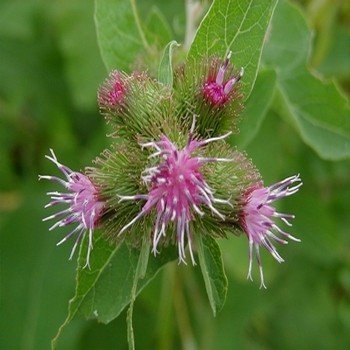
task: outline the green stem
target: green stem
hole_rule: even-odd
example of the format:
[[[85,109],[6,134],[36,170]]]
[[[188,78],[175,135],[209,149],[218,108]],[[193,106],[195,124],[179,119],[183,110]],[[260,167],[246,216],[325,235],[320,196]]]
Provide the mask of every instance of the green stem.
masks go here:
[[[178,324],[179,331],[182,343],[182,348],[185,350],[193,350],[197,349],[197,348],[191,325],[190,319],[188,311],[188,305],[186,304],[186,300],[183,291],[182,281],[182,277],[178,271],[175,281],[174,305]]]
[[[162,274],[162,279],[161,292],[159,304],[158,319],[157,332],[158,348],[164,350],[170,350],[172,347],[172,343],[174,332],[174,321],[173,317],[174,315],[173,304],[174,292],[175,288],[176,266],[173,262],[163,269]]]
[[[140,278],[144,278],[147,269],[149,256],[150,244],[148,237],[144,236],[144,238],[141,249],[140,254],[136,268],[133,284],[131,292],[130,304],[129,308],[127,312],[127,335],[129,350],[135,350],[135,342],[133,326],[133,313],[134,303],[136,299],[137,289],[138,283]]]
[[[197,281],[194,278],[194,271],[190,269],[187,269],[184,275],[184,281],[187,292],[195,302],[193,304],[193,312],[195,315],[195,322],[197,326],[201,329],[200,335],[200,339],[198,339],[199,348],[202,350],[215,348],[211,342],[213,338],[214,331],[214,327],[213,318],[207,316],[211,311],[208,305],[205,294],[203,296],[203,289],[199,288]]]

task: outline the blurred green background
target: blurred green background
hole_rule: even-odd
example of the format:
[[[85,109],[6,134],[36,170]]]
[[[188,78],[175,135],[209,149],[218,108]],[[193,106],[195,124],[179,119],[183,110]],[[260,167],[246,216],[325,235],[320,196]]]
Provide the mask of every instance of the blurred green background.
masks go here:
[[[68,301],[74,294],[75,261],[68,261],[70,244],[55,248],[60,235],[48,231],[49,224],[40,221],[44,216],[45,192],[53,187],[37,180],[39,174],[51,174],[56,171],[43,157],[53,147],[59,159],[74,169],[82,169],[108,145],[105,124],[97,109],[96,90],[107,74],[101,60],[96,40],[93,17],[94,3],[89,0],[59,0],[50,2],[42,0],[0,0],[0,224],[1,256],[0,349],[49,349],[51,339],[66,316]],[[257,136],[246,150],[260,170],[266,185],[300,172],[304,185],[298,195],[285,201],[283,210],[297,214],[292,231],[303,242],[278,249],[287,262],[279,266],[267,253],[262,253],[268,290],[259,290],[257,281],[250,283],[245,279],[248,265],[246,237],[221,241],[229,284],[228,301],[221,312],[214,320],[208,303],[199,268],[168,265],[144,291],[135,303],[134,322],[137,349],[349,349],[350,343],[350,161],[331,162],[322,160],[302,142],[296,132],[279,116],[270,111]],[[310,67],[325,77],[336,79],[349,98],[350,94],[350,2],[345,0],[311,0],[300,1],[314,34],[314,49],[310,59]],[[124,313],[107,326],[92,321],[76,320],[65,332],[59,349],[127,349],[125,317]],[[174,36],[180,41],[184,34],[185,12],[183,1],[158,2],[171,24]],[[146,16],[154,0],[139,0],[141,13]]]

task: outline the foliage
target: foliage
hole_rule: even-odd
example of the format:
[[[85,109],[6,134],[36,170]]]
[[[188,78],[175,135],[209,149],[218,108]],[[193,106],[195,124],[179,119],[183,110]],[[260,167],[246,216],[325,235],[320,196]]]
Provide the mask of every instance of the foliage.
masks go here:
[[[133,331],[125,327],[125,318],[133,316],[136,348],[220,348],[345,349],[349,341],[350,316],[349,205],[350,118],[348,92],[350,67],[345,50],[349,41],[349,28],[343,18],[350,18],[349,9],[337,2],[334,11],[327,11],[317,0],[307,1],[303,9],[286,1],[278,1],[215,0],[202,20],[187,58],[190,62],[209,52],[222,57],[231,50],[234,66],[246,68],[243,83],[245,106],[239,125],[241,133],[231,137],[230,142],[245,150],[260,170],[267,185],[290,174],[300,172],[305,185],[299,197],[291,198],[282,209],[296,214],[294,230],[302,240],[301,246],[281,250],[287,263],[278,267],[267,254],[263,257],[270,284],[266,293],[245,280],[247,268],[247,249],[245,237],[214,241],[204,235],[198,250],[200,266],[163,265],[177,256],[172,250],[156,257],[140,255],[140,250],[124,245],[112,246],[99,236],[95,238],[91,271],[82,269],[85,245],[78,260],[76,294],[69,304],[68,322],[56,344],[58,349],[94,349],[127,348],[127,332],[132,345]],[[185,15],[183,3],[158,1],[96,0],[94,4],[81,0],[50,5],[42,0],[16,1],[3,0],[0,4],[0,47],[2,60],[0,86],[0,167],[1,289],[1,348],[47,349],[64,317],[67,301],[73,290],[74,263],[66,261],[71,247],[54,248],[58,237],[47,232],[48,225],[40,222],[43,215],[43,184],[36,184],[37,173],[48,173],[43,157],[52,146],[67,164],[79,170],[109,145],[104,135],[111,131],[104,127],[95,102],[96,90],[107,74],[102,66],[130,71],[134,68],[150,67],[149,73],[172,86],[172,66],[185,58],[184,47],[175,47],[171,40],[183,43]],[[315,25],[316,37],[314,42],[308,25]],[[324,76],[338,79],[337,83],[325,81]],[[215,319],[210,315],[210,305],[216,315]],[[148,269],[144,271],[144,260],[148,260]],[[109,324],[104,327],[92,319]],[[94,9],[97,37],[94,32]],[[327,18],[334,24],[327,27]],[[125,310],[131,300],[130,311]],[[84,323],[82,316],[91,320]]]

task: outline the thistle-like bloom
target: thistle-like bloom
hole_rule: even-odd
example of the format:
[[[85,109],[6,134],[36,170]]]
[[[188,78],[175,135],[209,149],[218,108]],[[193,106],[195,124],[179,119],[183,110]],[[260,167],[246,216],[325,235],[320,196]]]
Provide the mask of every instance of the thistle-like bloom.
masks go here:
[[[213,106],[222,106],[230,99],[230,95],[233,90],[234,86],[242,77],[244,73],[243,66],[238,74],[232,76],[225,80],[225,75],[228,69],[229,62],[231,54],[231,52],[227,57],[224,63],[220,66],[218,71],[213,74],[210,74],[204,84],[202,92],[205,99]]]
[[[86,232],[88,232],[89,238],[86,265],[84,266],[89,266],[89,261],[90,253],[93,247],[93,231],[102,215],[104,204],[99,198],[98,190],[88,177],[81,173],[73,171],[67,167],[59,163],[52,149],[50,149],[52,155],[45,157],[53,162],[64,175],[67,180],[54,176],[39,176],[39,179],[45,179],[55,181],[61,184],[68,192],[50,192],[46,193],[51,197],[51,202],[46,205],[45,208],[61,204],[68,205],[68,208],[60,211],[43,219],[45,221],[55,219],[60,220],[50,227],[50,231],[58,227],[62,227],[67,225],[77,223],[76,228],[65,236],[62,240],[56,244],[60,245],[76,234],[77,238],[70,254],[70,259],[72,258],[77,247]]]
[[[126,88],[125,83],[119,71],[114,70],[110,73],[108,77],[100,87],[98,93],[98,101],[99,105],[102,110],[115,110],[119,108],[123,103],[125,98]]]
[[[231,159],[221,158],[208,158],[192,155],[195,151],[211,142],[226,138],[230,133],[222,136],[204,140],[197,140],[193,138],[194,122],[187,143],[183,149],[178,149],[165,135],[161,136],[160,141],[145,143],[140,146],[153,148],[157,151],[149,157],[158,157],[162,158],[157,166],[145,169],[143,179],[148,186],[149,190],[148,194],[139,194],[132,196],[120,196],[120,201],[127,200],[145,200],[146,202],[139,214],[120,230],[119,236],[138,220],[155,208],[156,214],[153,236],[153,252],[155,256],[158,252],[157,247],[161,237],[165,237],[167,228],[173,221],[173,226],[176,230],[176,238],[178,246],[179,262],[185,262],[185,235],[187,240],[192,263],[195,264],[192,248],[190,224],[196,214],[204,216],[201,206],[207,206],[213,214],[222,220],[226,218],[214,206],[215,202],[232,206],[228,200],[215,198],[212,190],[206,182],[201,171],[201,167],[208,162],[231,161]]]
[[[302,184],[299,175],[288,178],[269,187],[264,187],[260,184],[253,187],[247,190],[242,201],[244,206],[240,216],[240,223],[248,238],[249,242],[249,268],[247,278],[251,279],[253,254],[253,250],[255,247],[255,254],[259,267],[261,282],[260,288],[265,287],[263,272],[259,250],[260,246],[264,246],[279,263],[284,262],[283,258],[280,256],[272,242],[273,240],[281,244],[289,243],[283,238],[287,238],[299,242],[301,241],[279,228],[275,222],[276,219],[281,219],[286,225],[291,226],[290,219],[294,219],[294,215],[281,213],[277,212],[271,204],[277,200],[291,195],[297,192]],[[277,233],[280,237],[274,233]]]

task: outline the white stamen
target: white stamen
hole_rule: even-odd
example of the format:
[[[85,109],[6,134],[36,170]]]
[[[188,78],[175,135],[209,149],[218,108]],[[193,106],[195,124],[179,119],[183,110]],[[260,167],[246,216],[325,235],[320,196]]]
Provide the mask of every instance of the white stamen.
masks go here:
[[[201,146],[206,145],[209,143],[214,142],[220,140],[222,140],[226,138],[232,134],[232,131],[229,132],[225,134],[220,136],[207,139],[200,142],[200,144]]]
[[[43,222],[56,218],[59,216],[60,216],[64,214],[72,212],[72,209],[70,208],[63,210],[52,215],[44,218],[45,219],[42,219]]]
[[[56,181],[60,183],[66,188],[68,187],[69,183],[60,178],[55,176],[39,175],[39,180],[44,179],[52,181]]]
[[[262,288],[267,289],[267,288],[264,282],[263,268],[262,267],[260,255],[259,246],[258,244],[255,244],[256,256],[259,267],[260,277],[261,280],[260,289]]]
[[[195,130],[196,120],[196,115],[193,115],[192,126],[191,124],[190,134],[193,134]]]
[[[140,211],[142,212],[138,212],[140,213],[135,217],[127,224],[121,229],[117,236],[119,236],[124,232],[138,220],[145,214],[144,211]]]
[[[232,208],[234,207],[230,201],[231,200],[226,200],[220,199],[213,197],[213,199],[212,199],[214,203],[226,204],[230,206]]]
[[[274,233],[268,230],[267,233],[268,235],[278,242],[282,244],[288,244],[288,241],[282,239],[273,234]]]
[[[51,231],[58,227],[62,226],[62,224],[64,221],[63,219],[57,222],[49,228],[49,231]]]
[[[73,234],[79,230],[81,230],[83,228],[82,225],[78,225],[75,229],[68,234],[61,240],[55,245],[58,246],[67,241]]]
[[[196,264],[193,253],[192,248],[191,238],[189,225],[189,221],[187,221],[186,224],[186,229],[188,245],[191,259],[193,266],[197,265]]]
[[[235,160],[228,158],[223,158],[207,157],[197,157],[198,161],[203,162],[232,162]]]
[[[159,151],[162,149],[156,144],[158,143],[151,141],[153,142],[143,143],[138,144],[142,147],[140,148],[143,149],[147,147],[153,147],[157,149]]]
[[[212,212],[214,213],[224,221],[225,220],[225,216],[222,214],[214,207],[210,204],[211,205],[208,205]]]
[[[86,263],[83,268],[84,268],[88,267],[90,270],[90,255],[92,248],[93,250],[92,242],[92,238],[93,232],[91,228],[89,230],[89,241],[87,253],[86,259]]]
[[[119,203],[123,201],[130,200],[136,200],[141,199],[146,200],[148,199],[148,195],[140,195],[128,196],[118,195],[116,196],[120,198],[121,199],[117,202]]]
[[[249,266],[248,270],[247,279],[251,279],[249,280],[253,281],[252,274],[252,266],[253,254],[253,250],[254,242],[251,240],[249,240]]]
[[[281,234],[290,239],[297,242],[301,242],[301,240],[282,230],[276,225],[274,224],[272,227],[276,230]]]
[[[148,160],[149,159],[159,156],[164,152],[161,151],[157,151],[159,152],[156,152],[148,156]]]
[[[201,216],[205,215],[204,214],[204,212],[199,209],[197,205],[193,203],[192,205],[195,211]]]
[[[290,227],[292,227],[292,225],[286,218],[282,217],[281,219],[284,223]]]
[[[158,213],[156,220],[155,227],[153,235],[153,246],[152,251],[155,257],[158,252],[157,249],[157,238],[158,234],[159,226],[160,219],[162,215],[162,213]]]
[[[84,229],[82,229],[79,234],[73,247],[70,255],[69,260],[71,260],[79,243],[81,239],[84,232]]]

